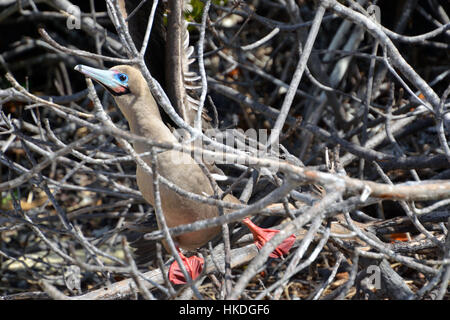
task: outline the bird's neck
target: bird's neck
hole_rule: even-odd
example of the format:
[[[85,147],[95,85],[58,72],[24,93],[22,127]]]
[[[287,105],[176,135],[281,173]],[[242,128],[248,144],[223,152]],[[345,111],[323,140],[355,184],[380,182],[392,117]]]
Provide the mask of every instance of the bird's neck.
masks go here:
[[[149,93],[147,94],[129,101],[126,106],[118,104],[120,108],[126,117],[130,127],[130,131],[135,134],[145,137],[157,142],[166,142],[175,143],[177,141],[168,127],[163,122],[156,103],[152,95]],[[143,149],[147,149],[139,144],[134,147],[137,147],[139,153]]]

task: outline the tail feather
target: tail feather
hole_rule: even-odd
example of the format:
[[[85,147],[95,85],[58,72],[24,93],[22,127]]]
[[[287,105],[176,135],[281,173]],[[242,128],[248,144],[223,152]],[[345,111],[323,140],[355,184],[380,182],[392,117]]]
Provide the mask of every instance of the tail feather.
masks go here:
[[[144,221],[140,221],[128,224],[124,233],[130,245],[133,249],[133,256],[137,265],[140,267],[143,267],[151,264],[155,261],[157,252],[156,245],[157,241],[153,240],[148,240],[144,239],[144,235],[147,233],[158,230],[158,226],[154,215],[150,215]]]

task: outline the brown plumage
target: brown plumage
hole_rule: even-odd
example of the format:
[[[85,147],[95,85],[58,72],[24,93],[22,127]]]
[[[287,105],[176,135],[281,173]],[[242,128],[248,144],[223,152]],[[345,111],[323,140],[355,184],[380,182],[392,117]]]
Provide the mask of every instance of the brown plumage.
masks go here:
[[[195,90],[195,83],[198,79],[196,73],[189,70],[193,48],[189,47],[189,38],[182,12],[174,10],[180,8],[175,1],[170,2],[168,31],[164,28],[162,0],[158,6],[147,52],[145,59],[151,73],[163,87],[177,112],[191,126],[197,112],[195,99],[188,95],[187,89]],[[115,100],[128,122],[132,133],[160,142],[174,143],[178,141],[169,128],[173,123],[165,113],[161,114],[158,105],[151,94],[147,84],[140,71],[132,66],[123,65],[114,67],[109,70],[101,70],[78,65],[75,69],[99,82],[113,94]],[[158,173],[184,190],[200,195],[212,196],[214,193],[209,180],[196,161],[188,154],[172,150],[158,153],[157,158]],[[219,212],[217,207],[189,200],[179,195],[164,185],[160,183],[160,193],[162,209],[168,228],[218,216]],[[154,242],[143,239],[144,233],[155,230],[150,220],[141,224],[134,224],[135,234],[129,237],[135,249],[136,263],[143,264],[153,260],[155,252]],[[174,238],[177,245],[185,250],[195,250],[205,244],[220,232],[220,226],[183,234]],[[129,29],[136,46],[140,48],[152,1],[147,1],[143,5],[128,22]],[[138,165],[136,170],[137,184],[143,196],[150,204],[154,205],[153,176]],[[261,247],[277,231],[257,227],[247,218],[242,221],[256,237],[257,246]],[[119,0],[122,14],[126,17],[141,4],[141,0]],[[295,238],[293,235],[274,251],[274,256],[279,256],[288,252]],[[133,146],[137,153],[150,152],[150,146],[137,142]],[[228,194],[223,200],[240,204],[238,199]],[[174,282],[174,274],[178,273],[172,265],[168,277]],[[142,159],[151,166],[150,156]],[[213,166],[214,172],[221,174],[220,170]],[[180,257],[186,261],[190,260],[180,253]],[[184,279],[178,279],[176,283],[182,283]],[[208,123],[203,123],[203,127],[209,127]],[[166,33],[170,34],[166,42]],[[184,262],[188,269],[189,263]],[[167,244],[163,242],[167,250]]]
[[[182,12],[167,11],[168,19],[172,23],[165,24],[163,20],[165,9],[164,1],[159,1],[156,10],[145,58],[145,62],[152,75],[159,83],[167,94],[176,111],[186,121],[192,125],[192,120],[196,114],[195,105],[195,99],[189,98],[183,84],[195,85],[196,73],[189,70],[189,65],[192,61],[191,57],[192,49],[189,45],[189,34],[187,30]],[[141,48],[150,12],[153,5],[153,0],[142,1],[138,0],[119,0],[120,13],[126,18],[130,34],[137,48]],[[143,239],[143,235],[156,229],[155,219],[151,216],[144,221],[128,225],[127,238],[135,249],[135,259],[138,264],[144,264],[153,260],[155,253],[155,242]],[[154,101],[147,89],[146,95],[150,96],[151,106],[147,108],[158,120],[156,126],[161,126],[160,117],[164,126],[161,132],[167,134],[162,139],[170,139],[174,136],[168,133],[167,128],[177,128],[175,124],[159,105],[156,110]],[[117,103],[125,105],[127,97],[115,96],[118,100],[124,103]],[[152,204],[151,192],[146,192],[147,196],[143,193],[144,197]],[[213,173],[224,174],[216,167],[211,167]],[[217,212],[210,208],[204,210],[208,211],[208,215]],[[207,122],[203,121],[203,127],[211,127]],[[191,90],[191,97],[195,97],[196,92]],[[184,8],[183,2],[181,1],[177,4]],[[187,107],[187,112],[182,110],[182,106]],[[190,201],[187,206],[193,206]],[[200,212],[200,216],[205,213]]]
[[[99,82],[111,92],[118,106],[127,120],[132,133],[160,142],[177,143],[176,138],[162,120],[157,104],[150,92],[146,82],[139,70],[132,66],[123,65],[114,67],[107,71],[99,70],[83,66],[77,66],[77,70]],[[214,193],[208,178],[194,159],[188,154],[174,150],[170,150],[157,154],[157,164],[159,174],[183,189],[196,194],[210,196]],[[197,202],[184,198],[161,183],[160,193],[162,208],[168,227],[172,227],[218,216],[219,212],[217,207]],[[194,232],[186,233],[174,238],[179,247],[188,250],[193,250],[202,246],[220,232],[220,226]],[[150,204],[154,205],[153,176],[145,171],[142,167],[138,165],[136,171],[137,184],[143,196]],[[140,154],[150,151],[150,146],[140,142],[135,142],[133,146],[136,152]],[[127,78],[126,86],[119,84],[119,80],[114,78],[124,74]],[[240,203],[237,199],[228,194],[225,200]],[[150,155],[142,158],[150,167],[151,163]]]

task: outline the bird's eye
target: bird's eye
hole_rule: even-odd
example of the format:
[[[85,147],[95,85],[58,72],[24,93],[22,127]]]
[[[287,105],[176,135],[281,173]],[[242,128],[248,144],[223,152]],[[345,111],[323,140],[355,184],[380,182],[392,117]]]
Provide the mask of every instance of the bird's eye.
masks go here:
[[[118,79],[122,82],[126,82],[128,79],[127,75],[122,73],[118,74]]]

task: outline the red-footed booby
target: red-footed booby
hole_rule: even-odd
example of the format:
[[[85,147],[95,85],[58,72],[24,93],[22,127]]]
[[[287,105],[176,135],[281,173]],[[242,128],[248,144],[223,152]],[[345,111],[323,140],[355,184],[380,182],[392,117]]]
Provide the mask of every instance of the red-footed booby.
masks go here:
[[[177,143],[178,141],[162,120],[157,104],[150,92],[148,85],[141,73],[137,68],[125,65],[116,66],[108,70],[102,70],[81,65],[77,65],[74,69],[102,84],[113,96],[118,106],[128,122],[132,133],[159,142]],[[157,155],[158,174],[185,190],[200,195],[213,196],[214,192],[209,180],[198,164],[189,154],[174,150],[168,150]],[[217,207],[184,198],[164,185],[160,185],[160,193],[162,209],[168,228],[218,216],[219,212]],[[178,247],[187,250],[195,250],[204,245],[221,231],[221,227],[213,227],[198,231],[186,233],[172,238]],[[154,206],[153,176],[138,165],[136,171],[137,185],[146,201]],[[277,230],[259,228],[247,218],[242,221],[251,231],[259,248],[272,237]],[[179,250],[180,256],[188,272],[194,278],[200,273],[203,262],[194,256],[187,259]],[[270,257],[280,257],[288,252],[295,239],[293,234],[275,250]],[[178,265],[175,261],[169,270],[169,279],[175,283],[183,283],[183,277],[179,271]],[[151,147],[141,142],[136,142],[132,145],[137,153],[149,152]],[[225,195],[224,200],[229,202],[240,203],[238,199],[231,195]],[[142,157],[145,162],[151,165],[150,157]],[[167,244],[162,242],[168,251]]]

